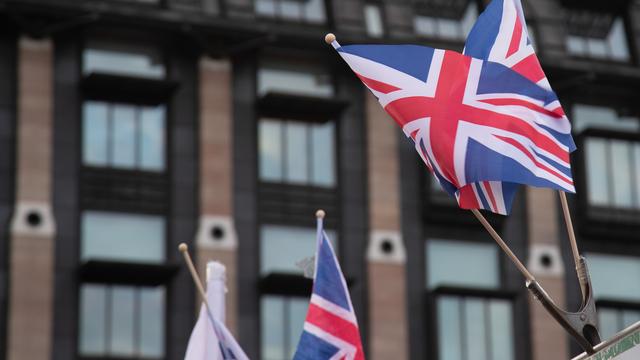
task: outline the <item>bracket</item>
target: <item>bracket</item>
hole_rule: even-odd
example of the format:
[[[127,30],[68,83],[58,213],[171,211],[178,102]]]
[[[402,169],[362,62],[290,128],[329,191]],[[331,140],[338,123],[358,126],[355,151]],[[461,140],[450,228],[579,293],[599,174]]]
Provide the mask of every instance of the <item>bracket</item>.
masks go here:
[[[580,256],[580,266],[578,266],[578,276],[582,279],[581,283],[585,284],[583,301],[580,310],[574,313],[565,311],[560,309],[536,280],[531,281],[527,281],[526,286],[533,295],[555,319],[580,345],[589,355],[595,353],[594,347],[601,342],[597,326],[597,315],[591,282],[585,258]]]

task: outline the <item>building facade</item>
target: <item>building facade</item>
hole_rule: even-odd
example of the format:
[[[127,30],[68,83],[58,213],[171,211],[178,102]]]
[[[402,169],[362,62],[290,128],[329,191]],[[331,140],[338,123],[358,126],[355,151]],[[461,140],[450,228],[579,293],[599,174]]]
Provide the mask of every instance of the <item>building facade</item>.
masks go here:
[[[0,0],[0,230],[0,360],[182,359],[198,306],[195,290],[176,248],[180,242],[188,243],[202,272],[208,259],[221,261],[228,267],[227,323],[251,359],[280,360],[292,358],[301,331],[311,284],[295,264],[313,254],[315,209],[327,210],[326,228],[335,244],[349,286],[368,359],[515,360],[566,359],[582,351],[527,292],[522,277],[469,212],[463,211],[433,182],[411,144],[324,40],[324,33],[334,32],[342,43],[416,43],[461,51],[468,31],[487,2],[478,0],[15,0]],[[531,36],[550,81],[570,116],[578,148],[571,159],[578,193],[569,198],[581,250],[587,255],[595,288],[602,337],[606,338],[640,318],[640,164],[640,0],[523,0]],[[489,216],[491,222],[559,305],[575,311],[582,301],[557,194],[549,189],[521,188],[509,217]]]

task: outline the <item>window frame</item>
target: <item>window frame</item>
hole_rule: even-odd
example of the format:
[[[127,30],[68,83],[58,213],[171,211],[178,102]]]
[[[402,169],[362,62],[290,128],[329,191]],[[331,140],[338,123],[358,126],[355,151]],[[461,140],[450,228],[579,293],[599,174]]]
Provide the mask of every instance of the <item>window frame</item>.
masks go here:
[[[578,150],[572,154],[572,161],[576,191],[577,212],[579,216],[580,232],[589,235],[603,235],[607,237],[633,238],[633,234],[640,226],[640,208],[626,208],[603,205],[592,205],[589,200],[588,167],[585,146],[587,139],[596,138],[607,140],[621,140],[640,144],[640,132],[629,132],[592,127],[584,130],[579,133],[572,132]],[[577,101],[568,102],[571,109],[570,113],[574,115],[574,107],[581,104],[608,107],[614,110],[621,104],[600,99],[596,101],[583,100]],[[632,109],[634,114],[638,114],[640,122],[640,109]],[[611,224],[625,225],[611,228]],[[640,198],[640,191],[636,194]]]
[[[570,52],[568,43],[570,36],[578,37],[584,40],[590,39],[589,37],[571,34],[568,27],[565,35],[564,44],[566,55],[571,59],[583,62],[590,62],[609,65],[624,66],[635,66],[638,62],[638,58],[633,35],[633,30],[630,24],[632,23],[629,12],[628,11],[623,13],[609,13],[614,16],[614,24],[617,19],[622,21],[624,36],[625,34],[625,43],[629,54],[628,59],[617,59],[609,57],[593,57],[588,54],[577,54]],[[576,9],[565,9],[569,12],[574,11],[592,11],[594,10]],[[606,38],[604,40],[606,43]]]
[[[107,353],[103,356],[83,355],[80,351],[80,290],[85,283],[109,286],[120,285],[139,287],[164,287],[164,325],[162,353],[158,360],[166,358],[169,354],[171,328],[171,281],[179,270],[179,266],[171,262],[171,245],[172,215],[169,208],[170,200],[169,194],[172,187],[171,177],[173,170],[171,151],[173,144],[171,133],[173,125],[171,100],[179,83],[171,79],[168,56],[161,39],[151,41],[142,33],[108,33],[88,31],[79,42],[77,58],[79,69],[79,94],[77,102],[77,115],[78,141],[75,161],[78,168],[79,181],[76,229],[78,236],[78,246],[82,246],[82,216],[85,211],[100,211],[161,216],[164,220],[164,235],[163,244],[165,259],[160,263],[149,264],[132,261],[92,260],[82,260],[79,249],[75,255],[78,272],[75,298],[76,326],[74,353],[77,358],[83,360],[130,360],[142,359],[137,355],[130,357],[115,357]],[[83,157],[83,144],[84,124],[83,107],[87,101],[100,101],[108,103],[120,103],[137,107],[162,105],[164,109],[164,166],[162,171],[145,171],[138,168],[132,169],[86,166]],[[140,44],[144,46],[157,48],[165,65],[164,79],[156,79],[98,72],[84,73],[83,52],[90,40],[106,39],[116,44],[123,43],[126,48]],[[123,187],[137,189],[134,196],[113,199],[113,195],[121,192]],[[163,195],[159,196],[146,194],[142,189],[150,189]],[[156,7],[160,4],[134,4],[134,6]],[[94,186],[106,182],[112,185],[98,189]],[[136,276],[131,276],[132,269],[136,272]],[[165,0],[159,0],[163,5]]]
[[[325,14],[324,15],[324,20],[319,22],[309,21],[305,14],[298,19],[289,19],[282,16],[278,9],[281,2],[286,0],[272,0],[274,3],[275,12],[273,16],[260,14],[256,11],[257,6],[256,2],[261,0],[251,0],[251,4],[254,16],[261,21],[279,24],[285,24],[288,26],[293,26],[297,27],[302,26],[310,26],[319,28],[332,27],[333,23],[332,0],[321,0]],[[292,0],[303,2],[302,0]]]
[[[467,34],[463,34],[458,38],[450,38],[441,36],[437,30],[435,35],[422,34],[417,31],[415,25],[416,16],[424,16],[436,19],[452,20],[448,18],[436,15],[428,15],[424,9],[419,9],[420,1],[418,1],[413,3],[413,8],[414,12],[412,16],[412,24],[411,26],[413,33],[419,40],[424,41],[449,44],[464,44],[466,41]],[[487,5],[481,0],[467,0],[467,6],[465,12],[471,4],[476,4],[477,14],[476,20],[481,15]],[[461,18],[459,18],[457,24],[459,29],[462,29]]]
[[[445,228],[430,234],[422,243],[424,257],[424,278],[422,294],[423,299],[422,303],[425,310],[423,322],[426,334],[434,334],[427,339],[427,358],[440,359],[440,351],[439,347],[440,337],[438,326],[438,299],[444,296],[453,296],[468,299],[466,298],[489,300],[493,299],[510,301],[512,313],[512,325],[513,335],[518,329],[518,324],[516,314],[518,308],[516,302],[520,297],[518,290],[510,288],[507,283],[507,279],[505,257],[501,250],[497,249],[498,261],[497,268],[499,285],[496,289],[484,288],[476,288],[461,286],[440,285],[434,288],[429,288],[426,281],[429,276],[429,272],[427,260],[427,243],[433,240],[477,244],[485,244],[489,246],[498,246],[483,237],[482,232],[465,230],[460,233],[458,237],[452,238],[450,234],[446,234]],[[524,350],[518,347],[518,341],[514,336],[512,343],[515,358]]]

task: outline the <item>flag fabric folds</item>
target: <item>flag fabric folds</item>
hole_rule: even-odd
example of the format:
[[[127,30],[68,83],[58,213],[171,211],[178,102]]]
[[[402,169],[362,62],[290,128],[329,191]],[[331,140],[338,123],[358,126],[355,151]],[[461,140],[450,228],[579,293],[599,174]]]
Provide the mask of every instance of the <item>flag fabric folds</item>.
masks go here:
[[[493,0],[478,19],[468,36],[464,52],[465,55],[502,64],[548,90],[552,89],[536,55],[528,31],[522,5],[520,0]],[[518,187],[513,184],[492,181],[483,183],[484,188],[493,189],[497,191],[502,191],[502,197],[511,198]],[[572,146],[571,151],[576,148]]]
[[[413,45],[360,45],[340,46],[335,40],[332,45],[366,86],[371,90],[385,110],[402,128],[406,136],[413,140],[417,152],[445,190],[457,199],[460,207],[467,209],[485,209],[505,215],[509,212],[517,185],[522,184],[574,192],[574,187],[570,167],[569,154],[575,147],[570,131],[570,125],[555,94],[502,64],[482,60],[454,52]]]
[[[207,268],[207,300],[211,307],[211,313],[203,303],[198,319],[190,337],[185,357],[185,360],[248,360],[247,356],[224,325],[225,299],[226,288],[225,283],[225,275],[226,269],[222,264],[215,262],[209,262]]]
[[[312,295],[303,330],[296,352],[293,359],[298,360],[365,360],[357,321],[345,280],[329,239],[323,229],[323,220],[319,218],[318,223],[315,271]]]

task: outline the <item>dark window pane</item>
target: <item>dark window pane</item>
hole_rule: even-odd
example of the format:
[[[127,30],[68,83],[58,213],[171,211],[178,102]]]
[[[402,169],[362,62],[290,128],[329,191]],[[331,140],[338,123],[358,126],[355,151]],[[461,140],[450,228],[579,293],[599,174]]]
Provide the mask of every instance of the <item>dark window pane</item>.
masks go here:
[[[368,35],[374,37],[382,37],[384,33],[381,10],[380,5],[366,4],[364,7],[364,16],[367,32]]]
[[[325,5],[323,0],[308,0],[303,2],[305,19],[307,22],[314,23],[324,23],[326,19],[325,10]]]
[[[282,297],[274,296],[263,296],[261,299],[261,342],[262,350],[261,352],[263,360],[281,360],[286,358],[285,349],[284,350],[285,335],[283,331],[285,327],[285,305]]]
[[[260,179],[271,181],[281,181],[283,178],[282,129],[282,124],[280,121],[262,120],[259,123],[259,155]]]
[[[598,329],[602,338],[607,339],[611,337],[616,334],[619,330],[619,318],[617,310],[609,309],[598,309]]]
[[[87,284],[81,286],[80,290],[79,333],[79,352],[83,355],[100,355],[105,353],[106,349],[106,320],[107,310],[106,287],[99,285],[93,285]]]
[[[499,261],[497,249],[493,244],[439,240],[428,240],[426,249],[427,253],[427,287],[434,288],[441,286],[464,286],[476,288],[497,288],[499,284]]]
[[[488,335],[486,332],[486,308],[483,300],[470,298],[464,301],[464,322],[466,326],[465,336],[466,335],[465,343],[467,347],[467,353],[472,354],[473,360],[487,360],[487,341],[486,336]]]
[[[289,337],[288,344],[288,352],[287,359],[292,359],[295,353],[302,331],[308,308],[308,299],[304,298],[290,298],[288,301],[289,305],[288,309],[289,311],[287,328]]]
[[[335,126],[332,121],[327,123],[313,126],[311,131],[312,141],[312,177],[311,182],[315,185],[325,186],[330,187],[335,185],[335,144],[334,140]]]
[[[462,360],[461,332],[460,302],[457,298],[444,296],[438,300],[438,334],[440,354],[440,360]]]
[[[334,91],[330,76],[325,69],[304,64],[283,64],[282,62],[270,61],[261,65],[258,71],[258,94],[263,95],[269,92],[275,92],[323,97],[329,97],[333,95]]]
[[[165,167],[164,161],[165,137],[164,128],[165,130],[165,111],[164,107],[158,107],[154,108],[142,108],[140,120],[140,161],[139,168],[152,171],[162,171]]]
[[[443,19],[438,19],[437,23],[438,29],[438,34],[441,38],[446,39],[454,40],[462,38],[461,28],[459,22],[455,20]]]
[[[97,43],[88,45],[90,46],[83,51],[83,73],[88,74],[94,72],[111,74],[152,78],[164,78],[165,74],[165,67],[159,54],[151,49],[146,49],[135,47]]]
[[[573,36],[569,35],[566,42],[568,53],[580,56],[587,54],[586,46],[587,48],[586,39],[577,36]]]
[[[108,108],[105,103],[92,101],[84,102],[83,111],[83,161],[85,165],[104,166],[108,163],[108,128],[109,124],[108,119]]]
[[[94,211],[85,211],[82,216],[81,234],[82,238],[81,259],[93,259],[117,260],[155,263],[165,261],[165,220],[159,216],[115,213]]]
[[[276,16],[276,4],[275,0],[256,0],[255,3],[255,9],[256,13],[260,15],[271,16]]]
[[[142,357],[159,358],[164,355],[165,313],[165,290],[161,287],[157,288],[141,288],[139,291],[140,301],[139,305],[140,331],[140,337],[139,352]]]
[[[304,184],[309,182],[309,157],[308,126],[304,124],[289,122],[285,129],[285,140],[287,144],[286,155],[286,179],[292,183]]]
[[[618,18],[618,19],[614,21],[611,31],[607,39],[609,48],[611,52],[610,57],[615,60],[626,61],[630,59],[627,37],[622,19]]]
[[[513,332],[512,307],[510,302],[505,300],[491,300],[489,304],[489,317],[492,360],[515,360],[513,340],[514,339]]]
[[[126,168],[130,169],[135,167],[136,163],[136,112],[134,106],[124,105],[115,105],[113,108],[113,116],[112,123],[113,129],[111,150],[112,148],[112,166],[117,167]]]
[[[134,352],[134,334],[135,292],[133,288],[129,287],[113,286],[111,289],[111,311],[109,320],[111,328],[109,335],[110,342],[109,347],[110,353],[119,356],[133,356]]]
[[[466,39],[466,38],[475,24],[478,17],[478,9],[476,3],[472,1],[470,1],[469,5],[466,10],[460,22],[461,31],[462,39]]]
[[[640,279],[640,257],[613,255],[592,253],[587,256],[595,295],[601,298],[626,301],[636,301],[640,300],[640,281],[621,281],[622,273],[626,279]]]
[[[294,0],[280,0],[280,14],[282,18],[289,20],[302,20],[302,2]]]
[[[589,138],[585,145],[586,149],[585,158],[587,162],[587,178],[589,202],[594,205],[608,205],[610,201],[609,198],[609,184],[607,148],[607,144],[605,140],[593,138]]]
[[[609,175],[613,181],[614,199],[614,206],[622,208],[629,208],[633,205],[633,201],[631,171],[631,150],[630,143],[626,141],[610,140],[612,171],[613,176]],[[609,173],[604,168],[599,170],[607,174]]]
[[[431,17],[423,16],[416,16],[414,19],[414,28],[416,33],[420,35],[427,36],[436,36],[436,19]]]

